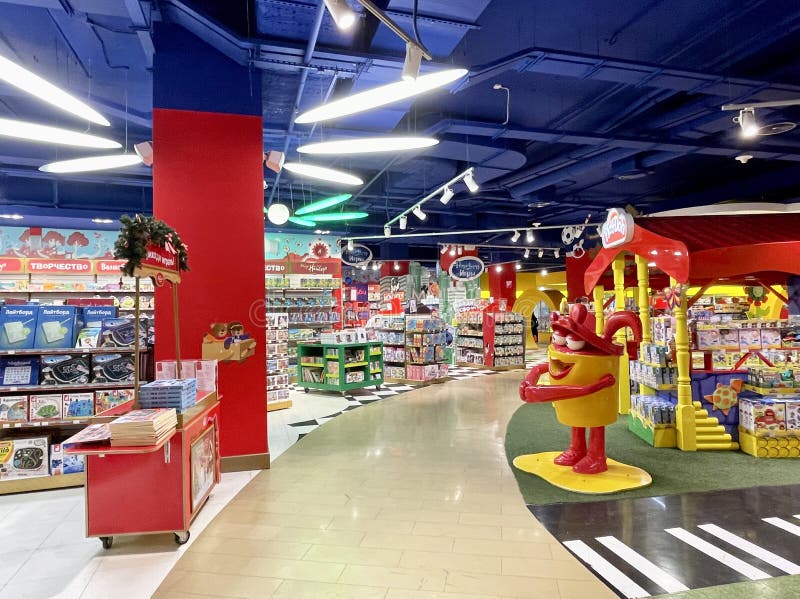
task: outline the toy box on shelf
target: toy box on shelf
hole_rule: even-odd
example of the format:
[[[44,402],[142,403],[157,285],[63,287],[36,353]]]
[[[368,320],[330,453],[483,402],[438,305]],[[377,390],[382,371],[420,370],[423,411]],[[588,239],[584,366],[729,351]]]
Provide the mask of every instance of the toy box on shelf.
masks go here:
[[[675,410],[675,404],[667,399],[656,395],[632,395],[630,411],[628,415],[628,429],[654,447],[676,447]]]
[[[456,314],[457,350],[457,363],[462,366],[484,367],[500,370],[525,368],[525,321],[523,315],[513,312],[493,311],[493,306],[485,309],[477,309],[460,312]]]
[[[740,414],[739,441],[742,451],[756,457],[765,458],[800,458],[800,393],[795,395],[781,394],[763,396],[754,394],[750,396],[740,398]]]
[[[291,407],[292,403],[290,399],[291,379],[289,352],[289,313],[276,311],[266,313],[267,361],[267,410],[272,411]]]

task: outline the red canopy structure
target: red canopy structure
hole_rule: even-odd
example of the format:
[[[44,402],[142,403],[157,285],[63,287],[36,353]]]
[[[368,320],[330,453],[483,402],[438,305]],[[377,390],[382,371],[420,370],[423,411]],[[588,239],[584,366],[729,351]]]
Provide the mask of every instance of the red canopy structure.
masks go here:
[[[800,215],[779,215],[664,217],[639,218],[635,222],[633,238],[629,242],[614,248],[602,248],[586,272],[583,279],[586,292],[590,293],[619,252],[626,251],[646,258],[648,262],[682,283],[704,286],[716,281],[741,282],[747,280],[767,286],[784,283],[787,274],[800,274]]]

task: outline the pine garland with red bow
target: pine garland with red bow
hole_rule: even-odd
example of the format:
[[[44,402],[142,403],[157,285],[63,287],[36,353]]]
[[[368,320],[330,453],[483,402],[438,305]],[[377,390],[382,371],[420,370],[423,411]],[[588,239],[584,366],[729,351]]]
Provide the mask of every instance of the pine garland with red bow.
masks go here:
[[[153,244],[160,247],[166,248],[177,256],[179,270],[188,272],[188,246],[183,243],[176,231],[164,222],[154,218],[137,214],[133,218],[124,214],[120,219],[121,227],[119,236],[115,243],[114,258],[126,260],[126,264],[122,268],[123,273],[128,276],[133,276],[134,270],[141,265],[142,260],[147,256],[147,244]]]

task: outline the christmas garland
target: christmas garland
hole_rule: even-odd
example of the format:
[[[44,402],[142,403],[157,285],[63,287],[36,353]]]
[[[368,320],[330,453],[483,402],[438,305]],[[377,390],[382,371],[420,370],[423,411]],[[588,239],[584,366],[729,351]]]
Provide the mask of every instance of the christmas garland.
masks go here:
[[[177,256],[179,270],[188,272],[188,247],[183,243],[175,230],[165,223],[152,217],[137,215],[132,218],[124,214],[120,219],[121,227],[119,236],[115,243],[114,258],[127,260],[122,270],[125,275],[133,276],[134,270],[141,265],[142,260],[147,256],[147,245],[151,244],[173,250]]]

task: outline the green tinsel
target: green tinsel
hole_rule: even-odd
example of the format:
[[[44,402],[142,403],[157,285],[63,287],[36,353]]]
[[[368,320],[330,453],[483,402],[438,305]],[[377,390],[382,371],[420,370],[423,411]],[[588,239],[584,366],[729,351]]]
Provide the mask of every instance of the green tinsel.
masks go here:
[[[127,261],[122,270],[125,275],[132,276],[135,269],[140,266],[147,253],[146,247],[149,242],[163,248],[169,242],[176,251],[180,271],[189,271],[187,248],[180,238],[175,230],[165,223],[152,217],[137,215],[133,217],[123,215],[120,219],[121,227],[119,236],[115,243],[115,258]]]

